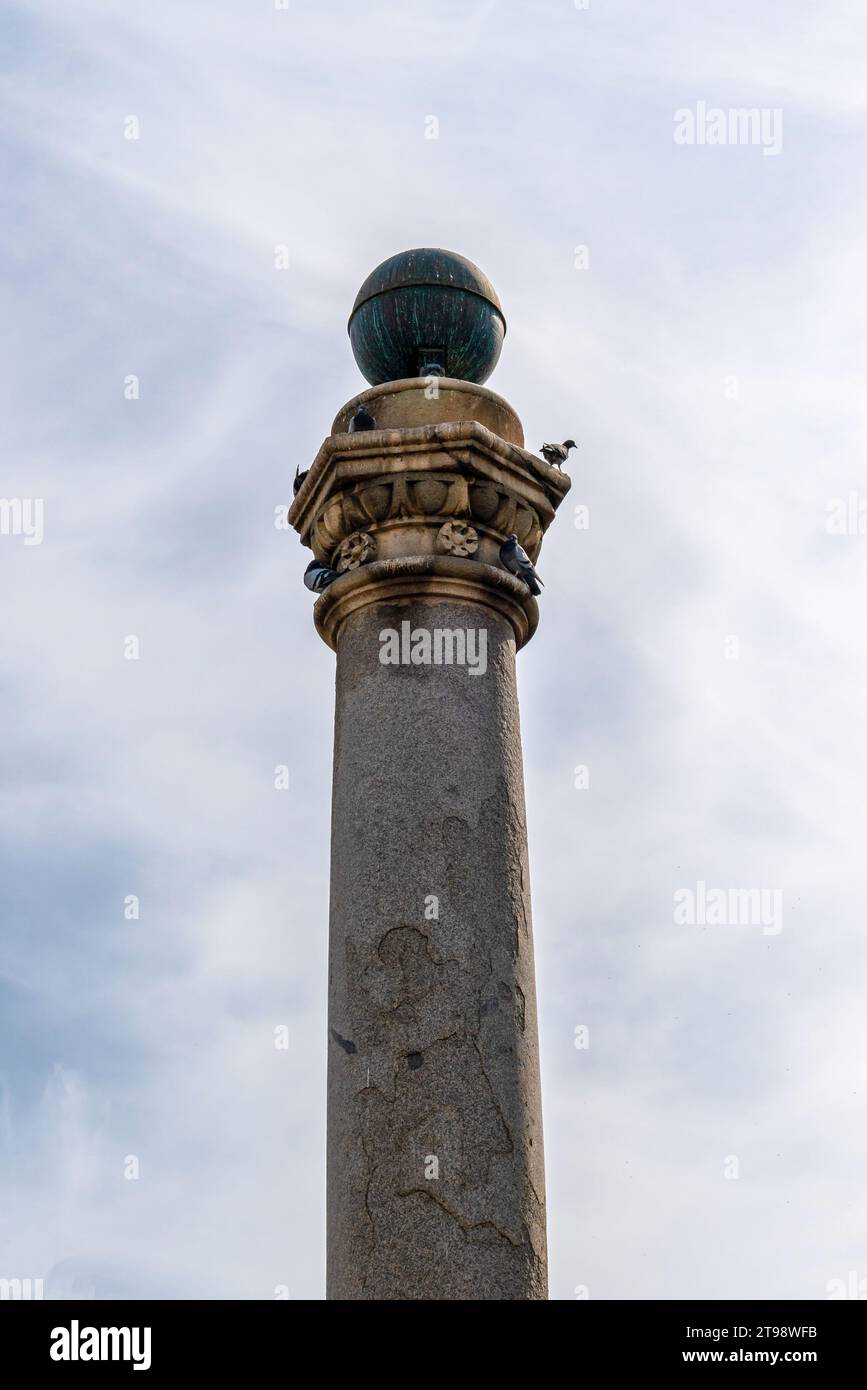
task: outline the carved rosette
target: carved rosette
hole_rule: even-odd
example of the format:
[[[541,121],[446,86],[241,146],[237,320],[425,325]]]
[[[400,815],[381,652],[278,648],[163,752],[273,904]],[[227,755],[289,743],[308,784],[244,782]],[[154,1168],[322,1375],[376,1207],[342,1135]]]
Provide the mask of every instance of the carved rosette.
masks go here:
[[[333,563],[333,567],[340,573],[356,569],[374,559],[377,552],[377,546],[374,537],[366,532],[356,532],[341,542],[336,551]]]
[[[442,553],[458,556],[471,556],[477,551],[479,542],[478,534],[474,528],[467,523],[457,520],[452,520],[443,524],[437,534],[437,550]]]

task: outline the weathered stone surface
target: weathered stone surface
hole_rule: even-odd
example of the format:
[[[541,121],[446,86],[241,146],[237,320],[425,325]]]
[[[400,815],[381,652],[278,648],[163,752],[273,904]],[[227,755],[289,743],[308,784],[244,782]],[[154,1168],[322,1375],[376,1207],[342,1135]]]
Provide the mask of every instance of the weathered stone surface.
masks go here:
[[[367,603],[349,614],[340,627],[338,643],[332,839],[329,1008],[328,1297],[342,1299],[536,1299],[546,1297],[544,1178],[530,900],[512,624],[481,604],[430,597]],[[472,628],[486,633],[487,670],[475,676],[461,666],[382,665],[379,634],[408,620],[414,628]],[[438,920],[429,917],[432,895],[438,899]],[[357,583],[358,570],[336,583]]]

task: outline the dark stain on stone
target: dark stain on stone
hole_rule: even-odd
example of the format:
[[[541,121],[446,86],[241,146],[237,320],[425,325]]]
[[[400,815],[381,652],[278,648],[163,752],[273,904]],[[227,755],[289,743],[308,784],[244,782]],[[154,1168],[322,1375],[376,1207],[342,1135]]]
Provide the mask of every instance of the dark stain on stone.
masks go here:
[[[357,1054],[357,1045],[350,1040],[344,1038],[339,1035],[334,1028],[330,1029],[331,1036],[336,1043],[348,1054]]]
[[[415,1070],[419,1068],[423,1065],[423,1057],[422,1053],[416,1052],[407,1054],[407,1061],[410,1070]]]
[[[525,1032],[526,1020],[526,1001],[525,996],[520,986],[515,985],[515,1006],[516,1016],[521,1032]]]

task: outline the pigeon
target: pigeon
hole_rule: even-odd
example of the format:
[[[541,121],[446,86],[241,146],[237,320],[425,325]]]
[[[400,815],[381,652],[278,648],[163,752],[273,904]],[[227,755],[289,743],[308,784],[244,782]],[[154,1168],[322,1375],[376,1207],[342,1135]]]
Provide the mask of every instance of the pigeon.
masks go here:
[[[308,474],[309,470],[302,472],[296,466],[296,473],[293,482],[293,495],[297,495],[297,494]]]
[[[305,587],[314,592],[321,592],[339,577],[338,572],[314,558],[305,570],[304,579]]]
[[[542,582],[525,550],[518,544],[517,537],[513,532],[500,548],[500,559],[506,569],[524,581],[532,594],[540,595]]]
[[[562,469],[562,464],[567,460],[570,450],[577,447],[574,440],[569,439],[560,444],[543,443],[539,451],[545,460],[552,466],[556,466]]]
[[[349,422],[349,433],[373,430],[376,428],[376,420],[366,409],[362,402]]]

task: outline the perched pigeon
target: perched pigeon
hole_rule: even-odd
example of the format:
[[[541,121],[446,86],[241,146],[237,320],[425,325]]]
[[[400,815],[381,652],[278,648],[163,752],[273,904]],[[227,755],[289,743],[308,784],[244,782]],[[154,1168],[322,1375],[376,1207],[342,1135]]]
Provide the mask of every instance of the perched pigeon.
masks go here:
[[[302,472],[296,466],[296,473],[293,482],[293,495],[297,495],[297,494],[308,474],[309,470]]]
[[[570,450],[577,447],[574,440],[569,439],[560,444],[543,443],[539,451],[546,461],[552,466],[556,466],[562,469],[562,464],[567,460]]]
[[[376,428],[376,420],[366,409],[362,402],[349,422],[349,433],[373,430]]]
[[[330,585],[333,581],[339,577],[336,571],[315,558],[305,570],[304,579],[305,587],[314,592],[320,592]]]
[[[506,569],[524,581],[533,595],[540,595],[542,582],[525,550],[518,544],[517,537],[513,532],[508,538],[501,548],[499,553],[501,561]]]

